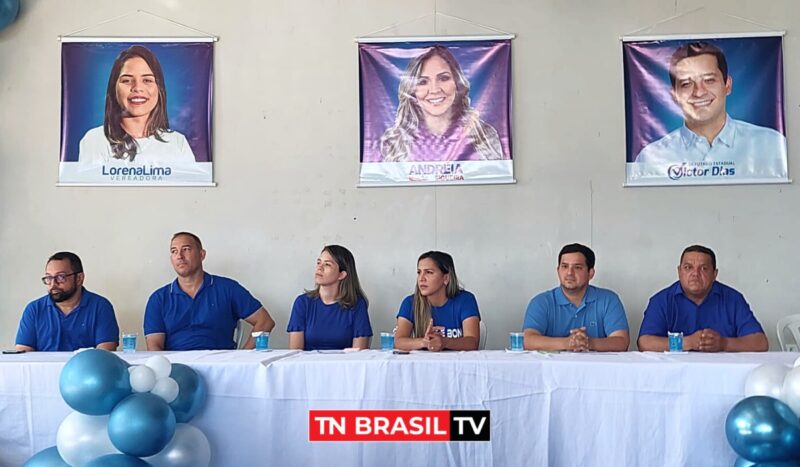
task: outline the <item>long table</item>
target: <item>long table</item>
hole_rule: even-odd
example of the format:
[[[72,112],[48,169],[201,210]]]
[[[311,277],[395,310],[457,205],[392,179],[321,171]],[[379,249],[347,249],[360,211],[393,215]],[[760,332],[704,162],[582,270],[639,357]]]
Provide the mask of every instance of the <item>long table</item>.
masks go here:
[[[798,353],[687,354],[639,353],[511,353],[497,351],[394,354],[386,352],[325,353],[275,350],[264,353],[244,351],[160,352],[174,363],[187,363],[203,376],[209,389],[205,409],[192,421],[211,441],[213,466],[267,465],[286,466],[458,465],[645,466],[730,466],[736,459],[724,436],[724,420],[731,407],[743,397],[745,376],[759,364],[773,362],[792,364]],[[0,466],[19,466],[34,453],[55,444],[57,427],[70,410],[59,395],[58,374],[71,353],[31,353],[0,356]],[[309,442],[308,411],[314,409],[406,409],[489,410],[491,414],[491,442]],[[118,354],[132,364],[142,363],[154,353]]]

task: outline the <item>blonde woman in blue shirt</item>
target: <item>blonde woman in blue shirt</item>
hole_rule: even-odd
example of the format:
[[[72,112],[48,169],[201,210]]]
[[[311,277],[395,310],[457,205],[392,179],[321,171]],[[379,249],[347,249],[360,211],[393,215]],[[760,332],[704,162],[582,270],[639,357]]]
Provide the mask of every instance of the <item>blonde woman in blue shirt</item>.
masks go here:
[[[480,336],[480,315],[474,295],[460,287],[451,255],[438,251],[428,251],[419,257],[417,267],[417,280],[414,294],[405,298],[397,315],[397,328],[395,334],[395,347],[404,350],[417,350],[424,349],[432,351],[451,350],[478,350]]]

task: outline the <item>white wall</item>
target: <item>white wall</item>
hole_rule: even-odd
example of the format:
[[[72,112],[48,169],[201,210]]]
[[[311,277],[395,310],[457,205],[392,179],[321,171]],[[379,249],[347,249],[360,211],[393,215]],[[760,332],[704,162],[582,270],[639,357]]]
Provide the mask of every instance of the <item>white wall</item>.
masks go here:
[[[798,189],[796,185],[624,189],[624,107],[620,36],[705,4],[704,9],[646,31],[660,33],[760,31],[764,28],[732,18],[737,16],[787,32],[784,49],[790,175],[796,175],[800,68],[797,41],[800,18],[794,0],[682,1],[643,0],[587,1],[369,0],[165,1],[23,0],[19,19],[0,34],[0,348],[12,347],[19,317],[26,303],[46,292],[39,281],[47,256],[58,250],[75,250],[84,260],[87,287],[113,301],[123,330],[140,330],[144,305],[149,294],[174,276],[167,257],[170,233],[185,229],[199,233],[208,251],[206,270],[236,278],[266,305],[278,322],[274,346],[286,346],[285,328],[293,298],[312,283],[314,260],[323,244],[337,242],[355,252],[375,331],[390,330],[399,301],[413,289],[416,257],[425,250],[440,249],[453,253],[461,282],[476,295],[489,328],[488,348],[503,348],[508,331],[519,329],[527,301],[537,292],[556,285],[556,255],[561,245],[575,241],[590,243],[599,257],[594,284],[617,290],[626,306],[634,342],[648,297],[675,279],[679,252],[690,243],[705,243],[717,251],[721,280],[743,291],[776,347],[774,325],[781,316],[796,312],[787,293],[797,290]],[[136,7],[220,36],[215,52],[214,148],[216,188],[102,188],[56,187],[60,126],[60,49],[56,37],[136,10]],[[517,34],[513,47],[515,185],[357,189],[358,153],[358,65],[354,37],[437,11]],[[86,31],[84,35],[194,35],[166,22],[140,14]],[[471,34],[491,31],[440,16],[396,27],[393,34]]]

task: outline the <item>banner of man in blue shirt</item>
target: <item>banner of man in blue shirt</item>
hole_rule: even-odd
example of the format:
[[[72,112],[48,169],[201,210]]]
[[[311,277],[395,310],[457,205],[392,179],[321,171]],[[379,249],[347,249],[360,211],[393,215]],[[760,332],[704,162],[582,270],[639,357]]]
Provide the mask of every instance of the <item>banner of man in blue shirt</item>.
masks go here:
[[[638,40],[623,43],[626,100],[627,160],[627,180],[628,185],[719,184],[788,182],[786,145],[783,104],[782,36],[713,38],[700,37],[677,40]]]

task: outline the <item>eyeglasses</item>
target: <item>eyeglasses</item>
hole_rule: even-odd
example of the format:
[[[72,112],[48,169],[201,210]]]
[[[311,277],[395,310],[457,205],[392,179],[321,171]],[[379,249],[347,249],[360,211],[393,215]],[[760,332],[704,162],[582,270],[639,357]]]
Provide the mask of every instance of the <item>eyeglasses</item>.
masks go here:
[[[68,274],[61,273],[53,276],[47,275],[41,278],[42,282],[46,285],[51,285],[54,280],[56,284],[63,284],[68,277],[78,274],[81,271]]]

